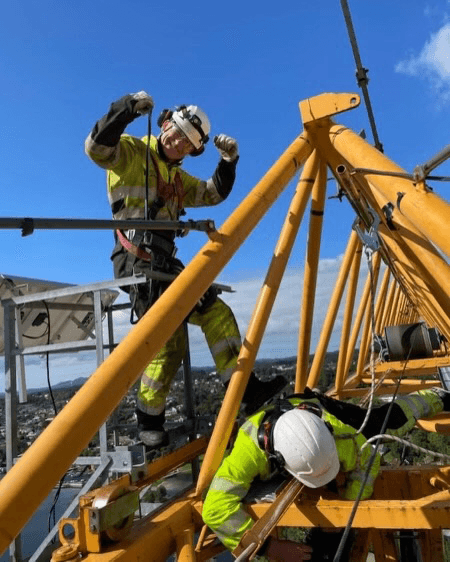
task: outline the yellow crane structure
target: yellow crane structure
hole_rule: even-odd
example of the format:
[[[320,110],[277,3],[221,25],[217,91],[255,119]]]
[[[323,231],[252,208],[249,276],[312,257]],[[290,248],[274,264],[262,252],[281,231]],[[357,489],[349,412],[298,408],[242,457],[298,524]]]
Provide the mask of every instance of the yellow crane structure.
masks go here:
[[[299,327],[295,391],[317,385],[340,305],[344,307],[338,362],[334,385],[327,393],[342,399],[407,393],[439,384],[438,374],[450,366],[447,343],[450,339],[450,268],[445,256],[450,256],[450,205],[426,186],[427,174],[443,157],[409,174],[353,131],[334,121],[336,114],[359,107],[360,97],[352,93],[327,93],[299,102],[303,130],[218,230],[207,233],[210,239],[128,335],[107,358],[0,482],[0,551],[4,551],[140,375],[142,371],[191,310],[299,170],[301,174],[257,300],[234,372],[210,438],[202,437],[148,464],[146,471],[134,478],[128,474],[80,498],[78,517],[61,521],[59,538],[62,545],[54,551],[52,561],[165,561],[173,554],[181,562],[209,560],[224,549],[201,521],[203,495],[222,459],[234,427],[240,405],[299,228],[310,203],[309,231]],[[247,506],[257,522],[239,560],[251,559],[255,548],[268,535],[283,527],[317,527],[344,529],[350,524],[358,531],[353,560],[366,560],[370,547],[376,560],[401,560],[394,537],[399,530],[414,531],[423,562],[443,560],[442,530],[450,527],[450,463],[415,466],[384,467],[376,482],[373,498],[358,502],[343,500],[323,489],[301,489],[291,482],[273,503],[262,502]],[[309,366],[312,327],[328,170],[335,176],[341,197],[346,197],[355,211],[355,219],[313,359]],[[201,458],[200,472],[192,488],[148,516],[139,517],[139,490],[195,458]],[[417,422],[422,430],[449,433],[450,413]],[[375,334],[391,334],[391,356],[381,360],[372,349]],[[425,351],[414,354],[420,344],[403,346],[402,328],[414,326]],[[357,303],[356,295],[363,254],[369,260],[369,274]],[[426,337],[431,333],[438,334],[433,346]],[[359,352],[355,369],[351,367],[356,348]]]

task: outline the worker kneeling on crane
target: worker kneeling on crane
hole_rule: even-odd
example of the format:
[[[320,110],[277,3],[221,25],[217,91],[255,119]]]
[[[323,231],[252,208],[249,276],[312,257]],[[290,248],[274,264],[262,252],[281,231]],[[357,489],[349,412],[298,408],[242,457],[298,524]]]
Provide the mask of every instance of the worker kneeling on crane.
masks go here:
[[[413,428],[417,419],[430,417],[444,410],[450,411],[450,393],[441,388],[422,390],[399,397],[393,402],[367,410],[354,404],[337,400],[306,388],[303,394],[294,395],[262,409],[248,418],[239,431],[231,452],[223,461],[212,481],[203,506],[203,520],[212,529],[223,544],[237,556],[241,553],[240,541],[246,532],[252,528],[254,522],[242,503],[255,479],[269,480],[276,474],[285,472],[310,488],[318,488],[326,485],[346,500],[368,499],[373,493],[374,483],[380,468],[380,452],[372,459],[372,447],[363,447],[370,438],[380,434],[384,428],[386,434],[397,437],[403,436]],[[257,553],[273,560],[331,560],[336,552],[341,533],[328,533],[325,541],[313,528],[305,544],[269,537]]]

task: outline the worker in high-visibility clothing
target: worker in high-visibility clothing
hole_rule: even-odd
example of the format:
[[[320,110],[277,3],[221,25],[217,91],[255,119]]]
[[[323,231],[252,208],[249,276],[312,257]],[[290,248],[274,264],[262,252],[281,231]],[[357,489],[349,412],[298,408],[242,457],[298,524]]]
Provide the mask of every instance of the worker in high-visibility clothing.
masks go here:
[[[214,143],[220,154],[220,160],[211,178],[203,181],[189,174],[180,167],[186,155],[197,156],[203,153],[210,134],[210,122],[205,113],[196,105],[181,106],[172,110],[164,109],[158,119],[159,135],[140,138],[123,133],[127,126],[139,116],[150,113],[154,104],[153,100],[145,91],[129,94],[111,104],[109,112],[97,122],[85,142],[86,154],[98,165],[107,170],[107,190],[113,216],[116,220],[136,219],[177,221],[185,208],[216,205],[226,198],[233,187],[238,159],[238,145],[235,139],[223,134],[214,137]],[[115,236],[116,243],[111,257],[116,278],[122,278],[138,273],[145,273],[148,282],[122,288],[129,292],[132,309],[131,319],[133,323],[142,317],[168,285],[168,281],[160,281],[151,277],[156,272],[177,275],[185,267],[175,256],[175,230],[152,230],[150,225],[148,230],[116,230]],[[136,412],[140,439],[149,448],[160,448],[168,443],[168,434],[164,428],[166,399],[173,379],[185,354],[185,340],[181,325],[142,374]],[[226,384],[236,366],[241,340],[236,320],[230,308],[218,296],[214,286],[207,291],[188,317],[189,322],[200,326],[205,335],[218,372]],[[254,411],[285,386],[287,381],[281,375],[268,382],[261,381],[252,373],[243,401],[246,411]]]
[[[307,388],[304,393],[265,407],[247,419],[238,432],[233,448],[223,461],[213,479],[205,499],[203,509],[203,520],[229,550],[235,551],[244,535],[255,523],[244,507],[243,501],[254,479],[269,480],[275,473],[286,471],[308,487],[316,488],[329,484],[343,499],[356,500],[368,470],[368,476],[360,499],[367,499],[372,495],[375,480],[379,472],[381,456],[377,454],[371,467],[369,461],[372,454],[371,447],[362,448],[369,438],[380,434],[390,403],[373,408],[361,433],[357,433],[366,416],[366,410],[356,405],[334,399]],[[385,433],[400,437],[413,428],[417,419],[432,416],[444,410],[450,411],[450,394],[441,388],[433,388],[398,397],[392,405],[386,427]],[[294,542],[279,540],[271,536],[264,544],[258,553],[274,560],[328,560],[330,546],[334,541],[322,540],[312,544],[313,553],[301,551]]]

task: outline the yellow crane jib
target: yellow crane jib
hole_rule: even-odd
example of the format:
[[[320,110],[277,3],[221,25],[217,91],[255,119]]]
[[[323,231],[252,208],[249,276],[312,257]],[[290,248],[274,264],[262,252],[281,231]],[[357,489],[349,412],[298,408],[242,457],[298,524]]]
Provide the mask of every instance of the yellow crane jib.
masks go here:
[[[360,96],[355,93],[323,93],[323,94],[303,100],[299,104],[300,111],[303,123],[305,125],[310,122],[329,117],[355,108],[360,105]]]

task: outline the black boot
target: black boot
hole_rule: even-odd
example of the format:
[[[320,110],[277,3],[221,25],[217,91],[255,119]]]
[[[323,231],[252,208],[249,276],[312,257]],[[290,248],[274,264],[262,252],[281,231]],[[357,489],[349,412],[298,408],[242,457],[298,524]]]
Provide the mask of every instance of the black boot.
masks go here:
[[[274,379],[266,382],[259,380],[252,371],[242,400],[244,407],[244,412],[246,416],[249,416],[255,412],[266,402],[282,390],[289,382],[281,375],[276,376]]]
[[[136,408],[136,413],[138,424],[138,434],[139,438],[148,450],[157,449],[161,448],[169,444],[169,434],[164,430],[165,415],[165,411],[157,415],[149,415]]]

